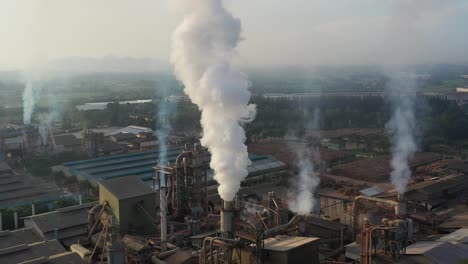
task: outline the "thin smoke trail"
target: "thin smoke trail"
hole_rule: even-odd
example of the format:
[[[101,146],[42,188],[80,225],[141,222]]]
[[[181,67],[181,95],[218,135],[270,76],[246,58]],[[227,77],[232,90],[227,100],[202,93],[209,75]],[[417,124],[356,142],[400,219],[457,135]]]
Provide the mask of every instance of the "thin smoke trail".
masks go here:
[[[404,98],[394,98],[392,102],[393,108],[393,112],[391,120],[386,125],[387,131],[391,134],[392,150],[392,157],[390,164],[392,170],[390,175],[392,184],[394,185],[398,193],[402,194],[406,191],[409,180],[411,176],[411,171],[409,162],[417,150],[417,146],[415,138],[416,122],[414,114],[414,100],[412,96],[408,96]],[[393,77],[389,83],[389,89],[395,91],[415,92],[414,76],[406,74],[399,74],[398,76],[393,75]]]
[[[195,4],[191,1],[184,1],[185,15],[183,20],[174,33],[171,60],[175,67],[176,76],[182,81],[185,87],[184,91],[201,110],[201,122],[203,129],[202,145],[208,148],[212,155],[210,165],[214,172],[214,178],[219,184],[218,192],[223,200],[229,201],[233,200],[240,187],[240,183],[248,174],[247,168],[250,163],[246,145],[244,144],[246,139],[245,132],[241,124],[252,121],[255,115],[255,106],[250,104],[249,82],[246,75],[234,68],[231,64],[232,57],[236,54],[236,48],[241,40],[241,25],[239,19],[235,18],[225,9],[221,0],[200,0]]]
[[[159,153],[158,158],[158,164],[165,166],[168,161],[167,157],[168,145],[167,147],[168,141],[168,136],[172,130],[172,126],[170,122],[170,116],[173,111],[174,105],[170,102],[166,98],[168,94],[167,87],[164,83],[162,93],[163,96],[158,105],[157,115],[156,134],[158,142]],[[162,182],[160,183],[163,185],[166,183]],[[165,177],[161,177],[162,181]]]
[[[303,215],[309,214],[317,209],[318,203],[315,197],[315,193],[320,183],[320,179],[315,170],[312,160],[320,160],[318,149],[313,149],[314,155],[306,146],[302,145],[296,149],[297,165],[299,172],[292,182],[292,187],[288,192],[288,207],[292,212]],[[311,122],[308,122],[307,129],[312,131],[319,139],[319,119],[320,113],[318,108],[316,108]],[[306,120],[309,114],[305,113]]]
[[[28,77],[26,81],[25,88],[22,95],[23,105],[23,120],[24,124],[28,125],[31,124],[31,120],[32,116],[36,103],[37,96],[38,94],[37,87],[38,87],[36,82],[31,78],[33,77]]]

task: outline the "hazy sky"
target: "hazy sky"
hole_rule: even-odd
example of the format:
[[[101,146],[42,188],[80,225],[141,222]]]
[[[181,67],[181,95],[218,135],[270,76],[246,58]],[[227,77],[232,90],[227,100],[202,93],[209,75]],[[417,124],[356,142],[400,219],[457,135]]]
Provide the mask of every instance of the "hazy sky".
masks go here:
[[[468,62],[468,1],[464,0],[228,0],[225,5],[242,21],[244,41],[239,50],[239,63],[249,66],[287,64],[351,64],[397,62],[422,63],[427,62]],[[84,56],[99,57],[109,55],[137,57],[151,57],[168,61],[170,54],[171,34],[181,18],[181,12],[175,4],[176,0],[0,0],[0,67],[23,67],[42,64],[53,59],[70,56]]]

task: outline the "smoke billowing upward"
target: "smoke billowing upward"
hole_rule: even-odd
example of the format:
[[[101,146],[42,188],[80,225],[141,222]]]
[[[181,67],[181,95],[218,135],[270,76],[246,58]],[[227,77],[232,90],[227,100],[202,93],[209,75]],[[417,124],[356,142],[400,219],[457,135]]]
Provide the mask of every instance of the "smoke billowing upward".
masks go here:
[[[47,145],[49,137],[49,133],[51,132],[49,129],[55,119],[56,121],[59,117],[61,112],[61,108],[54,99],[51,103],[50,101],[51,106],[49,107],[48,112],[39,116],[40,123],[39,126],[39,133],[41,137],[41,141],[43,145]]]
[[[214,172],[214,178],[220,185],[218,189],[220,195],[223,200],[232,201],[240,187],[240,183],[248,174],[247,168],[250,162],[245,144],[245,132],[241,124],[253,120],[255,113],[255,106],[250,104],[249,82],[246,75],[234,68],[231,64],[231,59],[235,54],[237,45],[241,40],[241,25],[239,19],[235,18],[225,9],[221,0],[200,0],[195,4],[191,1],[185,1],[185,17],[174,33],[173,38],[173,44],[172,59],[178,79],[182,81],[185,87],[184,91],[201,110],[201,122],[203,129],[202,145],[207,147],[212,155],[210,165]]]
[[[387,69],[387,74],[389,81],[386,88],[392,92],[412,94],[416,94],[417,88],[417,82],[419,77],[410,70],[398,65],[407,64],[413,64],[428,55],[429,43],[427,34],[422,30],[421,25],[425,24],[427,18],[432,17],[436,14],[440,15],[452,8],[450,1],[422,0],[409,1],[401,0],[396,0],[392,2],[392,14],[387,22],[387,42],[392,43],[392,47],[387,50],[387,61],[392,64],[392,69]],[[390,175],[392,183],[400,194],[405,192],[411,175],[411,171],[409,163],[417,149],[415,134],[417,128],[414,110],[414,95],[397,97],[392,100],[393,111],[391,119],[385,126],[391,135],[392,149],[392,157],[390,164],[392,170]],[[431,22],[435,25],[440,22],[437,19]]]
[[[411,170],[409,164],[409,162],[417,150],[417,145],[415,140],[416,122],[414,114],[414,97],[412,95],[392,99],[393,111],[391,120],[387,123],[386,127],[391,135],[392,149],[392,158],[390,162],[391,168],[392,170],[390,175],[392,183],[400,194],[405,192],[411,175]],[[403,91],[411,93],[415,91],[414,76],[406,74],[399,74],[399,76],[393,76],[388,86],[391,91]]]
[[[163,97],[160,101],[158,105],[157,114],[156,134],[158,142],[159,153],[158,158],[158,164],[165,166],[168,162],[167,157],[167,151],[168,149],[167,144],[169,133],[171,132],[172,128],[169,118],[174,109],[174,105],[165,98],[168,94],[167,86],[163,83],[162,91]],[[164,182],[159,183],[164,187]],[[164,176],[160,178],[164,181]]]
[[[297,166],[299,170],[299,174],[293,179],[295,180],[291,183],[293,188],[288,191],[288,207],[292,212],[303,215],[308,214],[315,211],[317,204],[315,197],[316,190],[320,183],[320,179],[314,170],[314,166],[312,160],[320,160],[319,150],[314,148],[312,153],[306,146],[302,145],[299,147],[295,147],[297,160]],[[320,113],[318,108],[316,108],[311,122],[308,122],[306,127],[309,132],[313,132],[315,137],[319,139],[319,123]],[[306,118],[309,116],[305,113]]]
[[[306,150],[298,151],[297,155],[299,158],[297,165],[299,169],[299,173],[295,179],[294,190],[290,190],[288,193],[288,207],[292,212],[303,215],[308,214],[314,211],[315,203],[314,193],[315,193],[317,187],[319,186],[320,180],[315,171],[311,159],[311,153]]]
[[[25,88],[22,95],[23,103],[23,120],[24,124],[28,125],[31,124],[31,120],[32,116],[36,103],[37,99],[39,95],[40,86],[39,83],[30,76],[28,76],[26,81]]]

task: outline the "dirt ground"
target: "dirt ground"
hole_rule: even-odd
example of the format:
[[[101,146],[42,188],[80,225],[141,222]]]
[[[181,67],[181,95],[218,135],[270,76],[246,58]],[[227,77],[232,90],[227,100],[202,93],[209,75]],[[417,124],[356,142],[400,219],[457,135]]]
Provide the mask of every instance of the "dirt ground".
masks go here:
[[[339,176],[343,176],[357,180],[376,183],[381,182],[385,182],[389,180],[389,175],[391,171],[390,162],[391,156],[386,155],[365,159],[361,159],[348,163],[337,166],[331,170],[331,174]],[[423,152],[421,153],[417,153],[411,162],[411,166],[414,168],[426,165],[435,162],[440,159],[440,156],[436,154],[427,152]]]
[[[347,128],[345,129],[341,129],[326,131],[320,131],[320,134],[321,138],[334,138],[348,136],[356,135],[357,136],[362,136],[380,134],[384,134],[386,130],[379,128]]]
[[[277,159],[287,164],[290,168],[294,168],[297,158],[297,150],[301,148],[299,145],[302,145],[303,148],[306,148],[305,143],[291,142],[283,140],[275,140],[273,141],[249,144],[248,147],[249,152],[260,155],[272,155]],[[316,165],[320,160],[328,163],[337,160],[345,156],[343,152],[320,147],[319,149],[319,153],[312,153],[313,160]]]

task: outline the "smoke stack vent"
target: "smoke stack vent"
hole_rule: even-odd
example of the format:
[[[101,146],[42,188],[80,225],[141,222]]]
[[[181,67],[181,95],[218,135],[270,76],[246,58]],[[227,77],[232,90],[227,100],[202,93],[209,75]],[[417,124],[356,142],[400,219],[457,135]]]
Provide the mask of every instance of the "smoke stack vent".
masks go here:
[[[221,232],[224,234],[228,235],[232,233],[233,227],[233,202],[224,201],[223,207],[221,211]]]

